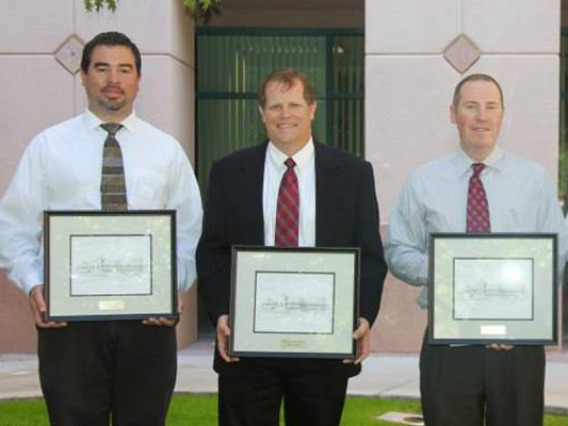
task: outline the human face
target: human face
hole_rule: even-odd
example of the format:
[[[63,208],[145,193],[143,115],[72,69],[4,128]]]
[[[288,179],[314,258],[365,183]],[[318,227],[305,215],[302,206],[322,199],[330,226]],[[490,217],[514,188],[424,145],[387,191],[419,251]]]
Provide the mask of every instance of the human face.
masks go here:
[[[119,122],[132,113],[133,104],[139,89],[140,76],[136,68],[134,54],[127,46],[112,46],[100,45],[95,47],[92,53],[89,67],[86,73],[81,71],[82,82],[86,89],[89,109],[103,121]]]
[[[488,81],[481,80],[477,81],[470,81],[464,84],[461,89],[458,104],[450,106],[451,120],[457,126],[460,138],[460,143],[463,150],[475,161],[482,161],[487,158],[495,146],[501,128],[503,116],[503,106],[501,102],[500,93],[496,85]]]
[[[302,148],[311,139],[311,125],[315,115],[316,107],[316,103],[308,104],[304,98],[304,88],[302,83],[296,80],[290,87],[281,82],[275,81],[270,82],[266,87],[266,101],[264,108],[259,107],[260,114],[265,125],[268,137],[276,146],[281,151],[290,156],[294,154]]]

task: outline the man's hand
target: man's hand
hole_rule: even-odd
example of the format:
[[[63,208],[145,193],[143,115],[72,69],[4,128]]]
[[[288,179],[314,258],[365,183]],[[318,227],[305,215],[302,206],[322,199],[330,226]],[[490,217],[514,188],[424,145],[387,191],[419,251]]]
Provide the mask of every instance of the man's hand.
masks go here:
[[[217,348],[220,355],[227,363],[230,363],[240,361],[240,358],[233,358],[229,357],[228,352],[228,339],[230,335],[231,331],[228,322],[228,315],[223,315],[218,318],[217,323],[216,332]]]
[[[142,321],[144,325],[154,326],[158,326],[173,327],[177,324],[178,320],[176,319],[161,317],[151,317]],[[178,291],[177,298],[177,307],[178,317],[181,316],[184,309],[183,300],[181,295]]]
[[[499,351],[508,351],[513,349],[514,347],[514,345],[502,344],[489,344],[491,345],[486,345],[486,348],[489,349]]]
[[[360,364],[363,360],[367,358],[370,352],[371,340],[371,328],[366,318],[360,317],[359,320],[359,324],[358,328],[354,331],[353,338],[357,340],[358,350],[358,357],[355,359],[344,359],[342,362],[345,364],[352,363],[356,364]]]
[[[29,295],[30,303],[34,319],[35,325],[39,328],[43,329],[54,328],[59,328],[67,326],[67,322],[55,322],[51,321],[49,322],[45,321],[46,309],[46,305],[43,291],[44,285],[37,285],[32,288]]]

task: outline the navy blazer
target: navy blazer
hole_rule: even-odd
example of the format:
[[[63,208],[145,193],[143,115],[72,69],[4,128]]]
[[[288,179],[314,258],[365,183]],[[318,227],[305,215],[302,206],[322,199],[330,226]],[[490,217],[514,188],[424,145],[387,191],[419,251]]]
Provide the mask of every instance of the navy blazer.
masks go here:
[[[203,228],[196,255],[199,292],[205,300],[211,321],[215,326],[219,316],[229,313],[231,257],[231,245],[264,245],[264,225],[262,201],[264,168],[267,142],[257,146],[238,151],[216,162],[211,169],[205,202]],[[384,280],[387,272],[387,266],[383,254],[383,248],[379,233],[379,212],[374,186],[373,170],[369,163],[343,151],[315,142],[316,210],[316,247],[360,247],[361,254],[359,316],[366,318],[372,326],[378,313]],[[216,358],[215,367],[221,367]]]

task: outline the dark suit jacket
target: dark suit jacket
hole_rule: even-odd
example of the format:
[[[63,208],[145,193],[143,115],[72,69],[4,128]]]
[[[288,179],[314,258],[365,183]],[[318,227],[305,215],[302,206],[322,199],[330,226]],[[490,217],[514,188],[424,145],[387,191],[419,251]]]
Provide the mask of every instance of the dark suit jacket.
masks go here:
[[[206,301],[211,322],[215,325],[219,316],[229,313],[231,252],[231,245],[264,245],[264,225],[262,201],[264,168],[267,142],[257,146],[236,152],[216,162],[211,169],[205,205],[202,235],[196,253],[199,292]],[[361,252],[360,291],[359,314],[373,324],[379,309],[383,283],[387,271],[379,230],[379,216],[371,164],[347,153],[315,142],[316,205],[316,247],[359,247]],[[330,367],[347,376],[356,375],[360,370],[360,366],[342,365],[338,360],[324,360]],[[240,363],[228,365],[216,355],[215,370],[221,372]]]

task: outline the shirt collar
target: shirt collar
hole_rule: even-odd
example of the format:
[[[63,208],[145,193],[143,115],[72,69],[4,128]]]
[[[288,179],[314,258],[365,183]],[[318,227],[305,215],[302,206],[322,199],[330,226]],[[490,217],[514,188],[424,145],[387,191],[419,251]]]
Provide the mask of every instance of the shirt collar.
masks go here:
[[[87,108],[83,115],[83,122],[86,128],[94,130],[101,127],[99,126],[104,123],[100,118],[93,113]],[[134,131],[138,120],[136,116],[134,110],[129,116],[124,119],[121,123],[127,131],[132,132]]]
[[[305,146],[293,155],[292,158],[296,164],[296,168],[300,170],[306,167],[309,161],[313,160],[314,156],[314,147],[313,140],[311,137],[308,142]],[[284,164],[285,160],[290,157],[285,154],[276,147],[273,142],[269,142],[267,149],[267,153],[269,158],[274,167],[278,169],[287,167]]]
[[[465,153],[461,147],[457,147],[456,150],[456,170],[458,175],[462,176],[468,174],[472,164],[477,162],[472,159]],[[488,157],[483,161],[487,169],[501,170],[503,166],[504,157],[504,153],[498,145],[492,151]]]

